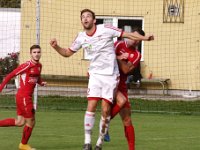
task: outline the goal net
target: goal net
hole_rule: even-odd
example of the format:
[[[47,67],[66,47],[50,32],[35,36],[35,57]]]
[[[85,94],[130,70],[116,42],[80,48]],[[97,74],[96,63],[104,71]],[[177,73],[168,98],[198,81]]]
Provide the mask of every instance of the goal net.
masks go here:
[[[151,42],[142,42],[139,48],[142,55],[140,66],[140,72],[143,79],[151,79],[151,83],[142,81],[139,87],[132,83],[129,92],[130,97],[150,96],[151,99],[156,99],[158,95],[165,99],[167,94],[174,96],[174,99],[179,99],[179,96],[198,97],[200,93],[200,21],[199,16],[200,2],[197,0],[186,1],[182,0],[128,0],[124,1],[114,0],[104,0],[100,1],[84,0],[71,1],[55,0],[23,0],[21,2],[16,0],[15,4],[10,5],[6,3],[1,3],[0,16],[0,68],[1,81],[11,70],[9,65],[5,71],[5,66],[9,64],[5,62],[5,58],[12,62],[12,55],[16,55],[17,59],[20,52],[19,59],[20,64],[30,59],[29,49],[32,44],[40,44],[42,48],[42,55],[41,62],[43,66],[42,73],[43,79],[48,82],[48,87],[38,87],[38,94],[42,96],[47,96],[51,95],[72,97],[70,96],[79,96],[86,97],[87,93],[87,71],[89,66],[89,62],[87,54],[84,50],[80,50],[69,58],[65,58],[58,54],[49,44],[52,38],[56,38],[60,46],[67,48],[70,46],[78,33],[83,30],[80,19],[80,11],[86,7],[94,11],[96,15],[97,24],[109,24],[127,31],[134,27],[142,28],[148,34],[154,34],[155,40]],[[167,84],[169,89],[164,89],[165,97],[163,94],[163,89],[162,84],[157,83],[157,79],[168,79]],[[8,89],[13,85],[9,85],[5,91],[17,91]]]

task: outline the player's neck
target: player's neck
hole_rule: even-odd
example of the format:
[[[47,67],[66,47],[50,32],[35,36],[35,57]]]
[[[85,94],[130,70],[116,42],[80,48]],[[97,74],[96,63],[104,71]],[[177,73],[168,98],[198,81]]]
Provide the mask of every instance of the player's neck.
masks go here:
[[[92,25],[94,26],[90,29],[86,29],[85,31],[88,36],[93,36],[96,31],[96,25]]]
[[[31,59],[31,63],[32,62],[35,64],[39,63],[39,60],[37,60]]]

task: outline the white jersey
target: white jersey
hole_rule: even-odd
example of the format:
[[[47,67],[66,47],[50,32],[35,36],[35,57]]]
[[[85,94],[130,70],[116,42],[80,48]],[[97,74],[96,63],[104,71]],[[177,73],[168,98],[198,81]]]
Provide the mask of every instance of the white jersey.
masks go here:
[[[114,27],[102,24],[101,25],[97,25],[96,28],[95,32],[91,35],[87,35],[85,31],[79,33],[78,35],[72,44],[70,48],[71,50],[75,52],[82,48],[86,51],[90,59],[90,62],[89,73],[94,73],[98,74],[107,75],[117,74],[119,73],[114,46],[113,38],[116,37],[120,37],[122,34],[122,30]]]

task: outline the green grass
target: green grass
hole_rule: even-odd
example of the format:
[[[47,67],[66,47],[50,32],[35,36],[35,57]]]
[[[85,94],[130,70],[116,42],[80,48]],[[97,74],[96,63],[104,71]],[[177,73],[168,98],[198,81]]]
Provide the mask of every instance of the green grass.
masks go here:
[[[199,150],[200,148],[200,129],[199,131],[200,120],[199,116],[191,115],[183,115],[161,114],[133,113],[132,118],[134,123],[136,134],[136,149],[139,150]],[[84,111],[54,111],[38,111],[36,114],[36,119],[37,123],[29,143],[35,147],[39,150],[80,150],[82,146],[84,138],[83,135],[83,123]],[[111,123],[110,127],[111,141],[110,143],[104,143],[104,150],[124,150],[128,149],[126,141],[124,136],[122,124],[120,119],[121,118],[117,116]],[[10,150],[16,150],[21,138],[22,128],[11,127],[9,128],[0,128],[0,149],[3,150],[9,149]],[[0,110],[0,119],[7,117],[15,117],[15,110]],[[96,121],[93,134],[93,145],[95,145],[97,138],[98,134],[99,112],[97,112]]]
[[[196,115],[200,115],[200,100],[198,101],[174,101],[154,100],[150,100],[134,99],[130,99],[131,104],[132,106],[132,110],[135,112],[141,112],[162,113],[176,113],[181,114]],[[52,96],[42,96],[38,98],[38,103],[39,107],[38,108],[42,110],[63,110],[78,111],[84,111],[87,105],[87,101],[85,97],[72,97]],[[6,96],[0,95],[0,108],[13,108],[15,107],[15,103],[14,96]],[[100,109],[100,107],[97,108]]]

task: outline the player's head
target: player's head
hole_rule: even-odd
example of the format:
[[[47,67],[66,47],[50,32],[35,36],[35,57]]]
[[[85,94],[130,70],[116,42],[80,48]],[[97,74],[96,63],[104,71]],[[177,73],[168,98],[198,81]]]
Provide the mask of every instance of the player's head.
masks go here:
[[[41,56],[41,47],[38,45],[32,45],[30,48],[30,52],[31,58],[32,60],[38,62],[40,60]]]
[[[80,19],[81,17],[81,22],[84,28],[84,29],[89,30],[95,25],[96,21],[95,14],[92,10],[88,9],[83,9],[81,12]]]
[[[134,27],[132,30],[132,32],[136,32],[140,34],[141,35],[145,36],[145,32],[140,28],[138,27]]]
[[[140,34],[141,35],[145,36],[145,32],[140,28],[138,27],[134,27],[131,32],[134,32],[132,33],[136,32]],[[141,42],[142,41],[131,40],[127,40],[129,41],[129,45],[132,47],[137,47]]]

